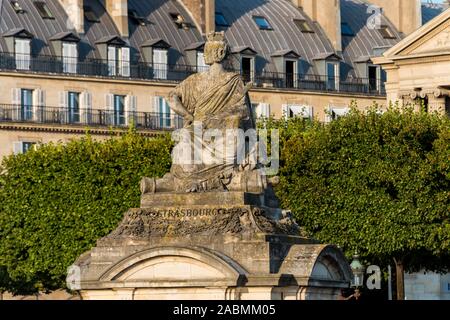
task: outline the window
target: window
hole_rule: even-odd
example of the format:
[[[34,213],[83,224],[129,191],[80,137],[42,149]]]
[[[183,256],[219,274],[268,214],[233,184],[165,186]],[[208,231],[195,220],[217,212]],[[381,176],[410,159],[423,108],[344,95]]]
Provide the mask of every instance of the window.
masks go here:
[[[18,1],[12,1],[10,2],[16,13],[25,13],[25,11],[20,5]]]
[[[87,21],[89,22],[96,23],[100,22],[98,15],[94,12],[92,8],[88,6],[85,6],[84,9],[84,15]]]
[[[78,52],[77,48],[77,44],[72,42],[63,42],[62,47],[63,72],[66,73],[76,73],[77,71]]]
[[[223,14],[219,12],[216,12],[215,15],[215,22],[216,26],[220,26],[225,27],[229,26],[229,25]]]
[[[80,121],[80,94],[77,92],[68,92],[68,106],[67,104],[68,110],[68,119],[69,123],[79,123]]]
[[[31,56],[31,43],[30,39],[20,39],[16,38],[15,41],[15,51],[16,69],[21,70],[30,70]]]
[[[286,88],[292,88],[297,87],[297,62],[292,60],[285,60],[285,68],[286,84]]]
[[[157,79],[167,79],[168,71],[168,50],[166,49],[162,49],[154,48],[153,51],[153,58],[154,78]]]
[[[23,121],[28,121],[33,119],[33,90],[25,89],[21,89],[20,94],[20,108],[19,119]]]
[[[182,15],[178,13],[170,13],[170,15],[172,20],[179,29],[188,29],[193,26],[190,23],[186,22],[185,18]]]
[[[23,154],[27,152],[36,146],[36,142],[31,142],[19,141],[13,143],[13,152],[15,155],[19,154]]]
[[[170,128],[171,126],[171,111],[169,106],[166,100],[162,97],[155,97],[156,109],[158,113],[159,117],[159,127],[162,128]]]
[[[54,19],[54,16],[50,10],[45,2],[38,1],[40,2],[34,2],[34,4],[38,11],[40,15],[43,19]]]
[[[339,77],[338,64],[336,63],[332,63],[328,62],[326,63],[327,67],[327,90],[333,90],[331,91],[338,90],[339,88]]]
[[[204,58],[204,52],[198,51],[197,51],[197,72],[201,72],[208,71],[209,69],[209,65],[206,64]]]
[[[378,29],[382,36],[386,39],[395,39],[397,38],[390,27],[385,25],[386,26],[382,26]]]
[[[134,10],[129,10],[129,15],[133,22],[134,22],[139,25],[144,26],[148,24],[148,22],[146,18],[142,16],[141,16]]]
[[[379,87],[379,81],[380,75],[379,77],[380,71],[379,67],[375,66],[368,66],[368,73],[369,89],[371,92],[378,91]]]
[[[253,18],[255,22],[261,31],[262,30],[272,30],[272,28],[270,24],[266,18],[261,16],[254,16]]]
[[[353,31],[350,26],[346,23],[341,23],[341,34],[344,36],[353,36],[355,35]]]
[[[122,126],[126,124],[125,108],[125,96],[118,95],[114,95],[114,99],[113,104],[114,102],[113,109],[113,125],[120,126]]]
[[[244,82],[248,83],[249,82],[253,81],[254,77],[254,58],[252,57],[241,57],[241,74],[243,78]]]
[[[294,22],[300,30],[301,32],[306,33],[312,33],[314,32],[312,28],[308,22],[306,20],[302,19],[294,19]]]
[[[312,111],[312,107],[304,105],[283,105],[282,108],[283,117],[288,118],[300,117],[306,119],[312,119],[313,114]]]
[[[252,103],[252,108],[254,115],[256,119],[261,118],[269,118],[270,116],[270,105],[266,103]]]
[[[130,77],[130,48],[126,47],[108,46],[108,76],[117,76]]]
[[[336,120],[341,117],[345,116],[350,113],[350,108],[346,107],[330,107],[328,110],[328,114],[327,116],[329,121],[333,121]]]

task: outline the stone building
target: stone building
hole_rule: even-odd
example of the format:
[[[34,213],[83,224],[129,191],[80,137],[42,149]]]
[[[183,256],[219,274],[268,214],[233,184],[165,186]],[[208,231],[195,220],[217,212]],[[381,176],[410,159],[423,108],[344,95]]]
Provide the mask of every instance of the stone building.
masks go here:
[[[419,27],[421,22],[440,13],[442,9],[421,6],[419,0],[364,1],[360,0],[151,0],[14,0],[0,0],[0,156],[26,151],[36,143],[67,140],[81,136],[89,127],[94,137],[103,138],[109,136],[111,126],[116,131],[133,123],[142,134],[152,135],[181,126],[181,121],[170,109],[165,97],[174,85],[193,73],[207,68],[203,60],[204,35],[211,30],[225,31],[226,37],[233,49],[227,66],[241,73],[245,80],[255,83],[250,95],[258,116],[297,116],[328,121],[347,112],[347,106],[355,99],[362,108],[375,102],[382,105],[385,101],[385,71],[373,63],[371,57],[379,55]]]

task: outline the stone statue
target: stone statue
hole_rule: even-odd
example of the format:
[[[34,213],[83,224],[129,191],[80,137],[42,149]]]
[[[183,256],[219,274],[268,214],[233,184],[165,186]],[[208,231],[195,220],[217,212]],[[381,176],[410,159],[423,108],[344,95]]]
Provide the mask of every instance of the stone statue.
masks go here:
[[[222,134],[214,144],[230,144],[225,132],[237,129],[247,130],[256,128],[248,95],[251,84],[245,85],[240,74],[224,71],[223,62],[229,51],[229,47],[224,38],[224,33],[213,32],[208,35],[204,50],[205,63],[211,66],[207,72],[198,73],[191,76],[177,86],[169,95],[169,102],[172,110],[184,118],[184,130],[191,136],[192,146],[196,144],[207,150],[212,147],[205,140],[202,134],[198,136],[194,134],[195,126],[200,126],[203,134],[207,130],[215,130]],[[144,178],[141,183],[141,193],[174,192],[238,191],[261,193],[267,186],[267,179],[258,172],[256,162],[237,163],[237,152],[214,154],[212,161],[197,163],[182,160],[186,153],[185,145],[180,142],[175,146],[172,156],[173,163],[170,172],[161,179]]]

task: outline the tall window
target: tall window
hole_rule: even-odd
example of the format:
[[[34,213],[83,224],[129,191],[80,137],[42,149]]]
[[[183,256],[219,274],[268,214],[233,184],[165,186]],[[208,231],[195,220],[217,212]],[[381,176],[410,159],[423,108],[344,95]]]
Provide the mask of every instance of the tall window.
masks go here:
[[[114,111],[113,118],[113,124],[119,126],[125,125],[126,123],[125,108],[125,96],[118,95],[114,95],[114,108],[113,113]]]
[[[27,152],[33,148],[36,144],[36,142],[29,142],[23,141],[13,142],[13,152],[15,155],[19,154],[23,154]]]
[[[378,82],[379,84],[379,67],[375,66],[369,66],[368,69],[368,73],[369,89],[371,92],[378,91],[379,87]]]
[[[159,115],[159,126],[162,128],[170,128],[171,126],[171,113],[169,105],[166,100],[162,97],[156,97],[157,108]]]
[[[197,72],[202,72],[207,71],[209,70],[209,66],[205,63],[204,54],[203,52],[198,51],[197,54]]]
[[[241,60],[241,72],[244,82],[249,82],[253,81],[254,75],[254,58],[250,57],[242,57]]]
[[[25,89],[21,89],[21,96],[20,115],[20,119],[24,121],[31,120],[33,119],[33,90]]]
[[[15,51],[16,69],[21,70],[30,70],[31,54],[31,41],[28,39],[15,39]]]
[[[297,61],[287,60],[285,62],[285,69],[286,75],[285,73],[286,79],[286,87],[288,88],[292,88],[297,87]]]
[[[337,63],[333,63],[327,62],[327,89],[330,90],[338,90],[339,88],[339,78],[338,65]]]
[[[153,51],[153,62],[154,74],[154,78],[159,79],[167,79],[168,71],[168,50],[164,49],[160,49],[154,48]]]
[[[79,123],[80,121],[80,94],[77,92],[68,92],[68,117],[69,123]]]
[[[130,48],[126,47],[108,46],[108,75],[111,76],[117,76],[115,75],[126,77],[130,77]]]
[[[63,64],[63,72],[66,73],[76,73],[77,71],[77,63],[78,59],[77,44],[72,42],[63,42],[62,46]]]

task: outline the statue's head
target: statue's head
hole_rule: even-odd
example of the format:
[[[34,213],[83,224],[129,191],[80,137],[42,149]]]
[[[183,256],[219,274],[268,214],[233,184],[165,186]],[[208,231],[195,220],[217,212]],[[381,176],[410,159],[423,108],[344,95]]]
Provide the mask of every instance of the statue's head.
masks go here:
[[[224,60],[228,53],[229,47],[226,41],[224,36],[224,32],[212,32],[207,35],[207,41],[204,48],[204,57],[206,65],[211,65],[215,63],[220,63]]]

